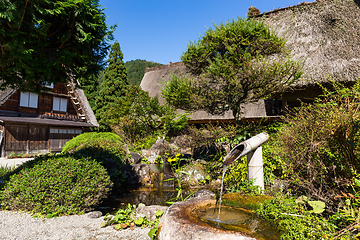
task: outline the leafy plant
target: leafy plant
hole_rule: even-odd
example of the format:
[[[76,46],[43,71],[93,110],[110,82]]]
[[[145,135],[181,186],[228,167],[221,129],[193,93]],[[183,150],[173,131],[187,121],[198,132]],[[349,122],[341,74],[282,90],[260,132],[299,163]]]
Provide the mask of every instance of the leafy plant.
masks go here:
[[[300,239],[305,240],[312,239],[316,240],[321,239],[328,239],[332,237],[336,230],[336,226],[320,216],[315,214],[311,211],[307,211],[304,204],[297,203],[295,198],[290,198],[280,195],[272,199],[266,200],[257,211],[264,219],[272,223],[281,231],[281,235],[280,239],[284,239],[288,240],[295,239]]]
[[[160,104],[160,103],[157,97],[150,97],[148,93],[137,86],[129,85],[127,88],[127,94],[122,98],[118,99],[112,107],[107,113],[107,125],[112,126],[112,130],[127,141],[130,145],[138,142],[139,138],[144,139],[148,136],[165,137],[170,132],[177,132],[184,128],[187,124],[188,117],[186,113],[181,115],[177,113],[175,108],[167,104]]]
[[[177,196],[173,198],[168,200],[166,203],[169,204],[173,204],[177,201],[184,201],[191,197],[196,191],[193,192],[186,197],[184,199],[183,195],[183,191],[181,179],[181,174],[189,175],[189,173],[182,171],[180,167],[181,163],[182,159],[183,161],[182,154],[177,154],[172,158],[168,158],[169,165],[170,163],[172,167],[172,168],[175,172],[175,177],[164,180],[165,181],[177,181],[177,185],[176,190],[178,191]]]
[[[156,212],[156,220],[149,220],[145,217],[142,217],[136,218],[136,205],[132,205],[129,203],[125,209],[119,209],[115,214],[115,216],[111,216],[109,213],[104,216],[104,221],[101,225],[101,227],[104,227],[112,225],[117,225],[114,227],[118,230],[121,230],[126,228],[131,227],[137,226],[142,228],[147,227],[152,228],[149,232],[148,236],[152,239],[154,239],[157,233],[158,228],[158,224],[162,215],[163,215],[163,211],[160,210]],[[138,206],[144,206],[146,205],[140,203]]]
[[[165,82],[162,94],[166,101],[178,108],[186,110],[204,110],[211,114],[222,114],[231,109],[236,122],[241,118],[241,104],[246,102],[253,101],[268,97],[275,92],[281,92],[299,79],[302,74],[301,64],[291,59],[285,49],[285,40],[280,38],[260,20],[239,18],[224,24],[214,25],[214,29],[209,28],[197,42],[191,42],[181,57],[184,64],[195,77],[184,75],[172,76],[172,81]]]
[[[65,144],[63,148],[62,153],[71,153],[77,150],[90,147],[94,147],[101,148],[108,152],[121,158],[125,157],[124,143],[121,137],[113,133],[105,132],[99,132],[101,133],[93,132],[88,132],[79,135],[73,138]]]
[[[14,170],[15,169],[15,165],[14,167],[8,166],[0,166],[0,177],[2,177],[6,175],[8,173]]]
[[[7,158],[10,159],[15,158],[16,157],[16,153],[12,152],[8,154]]]
[[[278,151],[273,152],[285,162],[288,167],[287,172],[292,184],[293,189],[298,189],[307,195],[314,196],[323,201],[329,203],[329,211],[335,212],[338,203],[334,196],[339,195],[348,188],[349,182],[360,169],[358,164],[360,147],[359,141],[360,117],[360,103],[358,99],[360,98],[360,79],[351,87],[345,87],[339,83],[333,83],[331,89],[323,88],[324,94],[316,100],[314,104],[303,104],[303,106],[295,110],[292,115],[285,116],[286,125],[279,132],[275,140],[275,144],[279,147]]]
[[[90,210],[104,198],[106,198],[112,184],[109,176],[104,168],[95,160],[88,158],[78,158],[72,155],[45,155],[25,163],[21,166],[5,177],[6,181],[0,198],[1,204],[5,209],[28,211],[35,214],[56,216],[68,214],[77,214]]]

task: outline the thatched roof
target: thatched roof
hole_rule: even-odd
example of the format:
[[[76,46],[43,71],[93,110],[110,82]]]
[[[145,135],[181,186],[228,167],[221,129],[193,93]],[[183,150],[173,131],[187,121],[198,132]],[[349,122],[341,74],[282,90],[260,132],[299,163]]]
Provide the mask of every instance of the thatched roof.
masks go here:
[[[159,66],[154,68],[146,69],[145,74],[140,85],[143,90],[149,92],[150,97],[158,96],[160,103],[164,103],[165,100],[160,96],[161,92],[162,82],[168,81],[172,80],[170,74],[189,74],[188,69],[180,62],[175,63],[170,63],[169,65],[165,65]],[[191,118],[190,123],[198,123],[219,121],[220,122],[225,120],[234,119],[233,116],[232,111],[227,111],[223,116],[216,115],[212,115],[204,111],[197,111],[192,113],[189,117]],[[243,105],[243,111],[242,118],[253,118],[266,117],[264,101],[263,100],[256,103],[249,103]],[[179,110],[179,113],[183,113],[186,111]]]
[[[298,5],[274,10],[255,17],[264,19],[264,23],[271,27],[277,34],[287,40],[286,47],[292,50],[294,60],[304,61],[304,80],[299,85],[313,84],[316,82],[327,82],[331,78],[336,81],[347,82],[357,80],[360,76],[360,0],[320,0],[310,3],[302,3]]]
[[[352,82],[357,80],[360,76],[360,0],[319,0],[311,3],[302,3],[298,5],[275,10],[255,16],[257,18],[263,18],[264,22],[280,36],[287,40],[286,47],[292,51],[293,59],[304,62],[303,70],[304,70],[303,80],[297,86],[313,85],[317,82],[325,83],[331,79],[343,82]],[[170,73],[187,73],[189,72],[182,63],[173,63],[166,65],[150,69],[147,69],[140,86],[144,90],[149,92],[150,96],[160,95],[160,88],[161,82],[171,80]],[[260,101],[256,103],[245,104],[243,118],[254,118],[266,116],[265,110],[264,101]],[[213,116],[204,112],[196,112],[190,117],[194,120],[209,119],[209,120],[224,119],[233,119],[231,112],[227,112],[225,116]],[[159,101],[164,101],[161,97]]]

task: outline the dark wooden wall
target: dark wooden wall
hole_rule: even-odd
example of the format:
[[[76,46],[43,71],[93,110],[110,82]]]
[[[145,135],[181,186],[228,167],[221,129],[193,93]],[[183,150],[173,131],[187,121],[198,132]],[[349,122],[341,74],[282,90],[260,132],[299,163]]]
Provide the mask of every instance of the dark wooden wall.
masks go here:
[[[68,133],[50,133],[50,128],[63,129],[64,131],[73,130],[78,130],[84,131],[78,127],[59,127],[46,125],[34,124],[17,124],[6,124],[4,128],[5,137],[3,140],[4,145],[2,155],[4,156],[9,154],[13,152],[18,154],[19,153],[25,154],[26,153],[58,152],[61,151],[66,142],[70,140],[75,136],[79,135],[79,132],[70,134]]]
[[[64,84],[60,83],[61,84],[56,84],[52,92],[45,93],[45,92],[41,93],[38,98],[38,108],[34,108],[22,107],[19,106],[20,102],[20,92],[16,91],[5,103],[0,106],[0,110],[5,110],[18,112],[29,113],[40,114],[44,115],[55,114],[59,116],[69,116],[77,118],[77,113],[68,95],[66,87]],[[53,97],[60,97],[68,99],[67,106],[67,111],[66,113],[58,111],[52,111],[53,103]]]

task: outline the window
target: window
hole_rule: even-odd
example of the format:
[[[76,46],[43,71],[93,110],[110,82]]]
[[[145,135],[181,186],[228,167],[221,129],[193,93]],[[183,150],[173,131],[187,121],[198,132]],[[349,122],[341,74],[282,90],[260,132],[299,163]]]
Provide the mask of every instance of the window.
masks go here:
[[[62,134],[67,134],[67,129],[59,129],[59,133]]]
[[[67,100],[66,98],[62,98],[54,97],[53,100],[53,110],[55,111],[59,111],[66,112],[67,110]]]
[[[82,130],[81,129],[77,129],[76,131],[75,129],[75,134],[82,134]]]
[[[22,107],[37,108],[38,106],[38,95],[34,93],[26,92],[25,93],[21,92],[20,95],[20,106]]]
[[[80,129],[71,129],[59,128],[61,129],[57,128],[50,128],[50,133],[56,134],[60,133],[58,134],[82,134],[82,130]]]
[[[59,131],[59,129],[54,128],[50,128],[50,133],[58,133]]]

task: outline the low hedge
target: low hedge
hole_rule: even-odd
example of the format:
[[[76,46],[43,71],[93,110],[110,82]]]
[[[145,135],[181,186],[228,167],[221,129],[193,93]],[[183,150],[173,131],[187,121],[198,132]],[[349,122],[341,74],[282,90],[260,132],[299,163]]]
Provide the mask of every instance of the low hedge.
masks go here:
[[[125,158],[126,154],[124,148],[124,144],[120,136],[113,133],[107,132],[103,132],[99,133],[95,132],[87,132],[89,133],[84,133],[77,136],[72,139],[65,144],[63,148],[62,153],[71,153],[82,149],[89,148],[98,148],[103,150],[101,151],[105,151],[122,159]]]
[[[101,199],[105,198],[110,190],[112,183],[106,169],[95,160],[87,158],[78,158],[72,155],[48,155],[39,157],[32,161],[28,162],[5,178],[6,180],[0,197],[0,201],[3,208],[11,210],[19,210],[28,211],[36,214],[56,216],[67,214],[76,214],[91,210],[96,204],[100,203]]]

